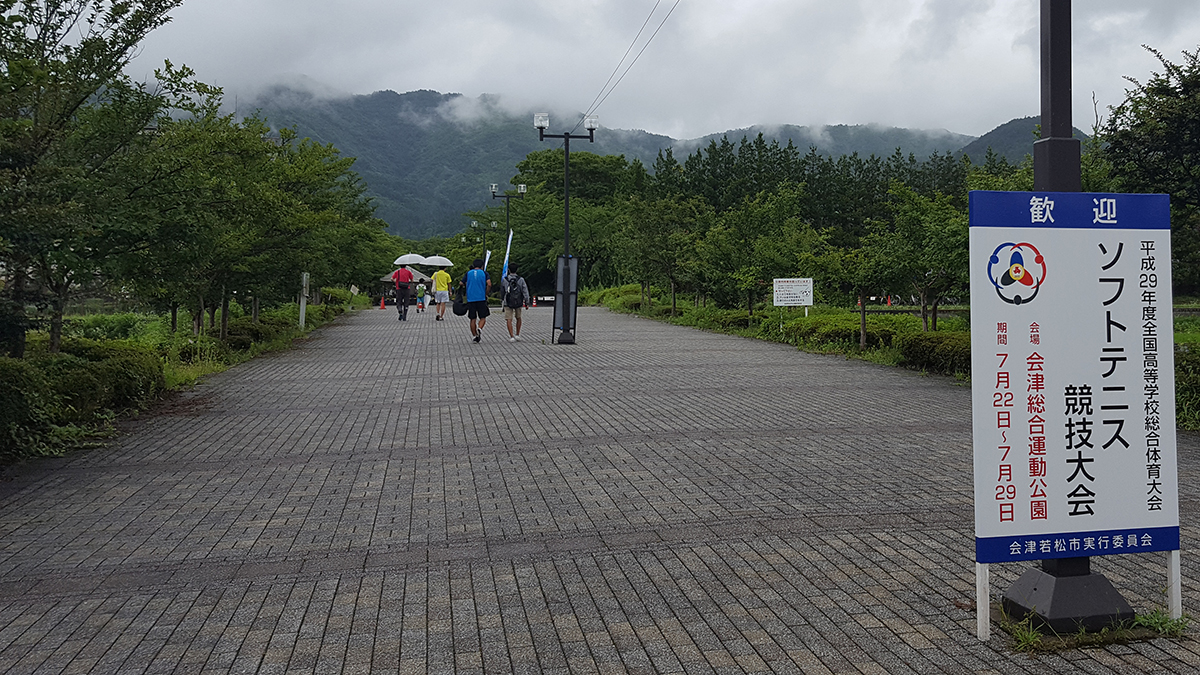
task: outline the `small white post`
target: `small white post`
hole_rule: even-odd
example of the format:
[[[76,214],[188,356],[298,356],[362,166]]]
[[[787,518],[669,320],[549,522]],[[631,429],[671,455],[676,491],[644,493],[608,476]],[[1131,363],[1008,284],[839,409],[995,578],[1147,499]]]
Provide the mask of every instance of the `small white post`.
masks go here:
[[[1175,619],[1181,618],[1182,614],[1181,560],[1180,550],[1167,551],[1168,563],[1168,569],[1167,598],[1170,618]]]
[[[302,331],[305,327],[306,319],[306,303],[309,290],[309,273],[303,271],[302,276],[302,287],[299,302],[299,327]]]
[[[988,564],[976,562],[976,580],[977,634],[979,641],[986,641],[990,639],[990,572]]]

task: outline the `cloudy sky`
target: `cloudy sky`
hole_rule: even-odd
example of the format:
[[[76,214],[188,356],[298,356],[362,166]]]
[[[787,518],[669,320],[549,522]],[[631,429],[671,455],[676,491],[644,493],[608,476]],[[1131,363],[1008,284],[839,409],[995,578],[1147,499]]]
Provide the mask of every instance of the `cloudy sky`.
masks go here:
[[[604,127],[641,129],[682,139],[757,124],[881,124],[979,135],[1012,118],[1038,113],[1038,0],[678,0],[286,0],[185,0],[171,24],[151,35],[129,72],[145,79],[164,58],[193,67],[201,79],[224,87],[229,95],[251,97],[261,86],[298,81],[327,92],[358,93],[428,89],[467,95],[496,94],[514,112],[540,108],[581,112],[590,106],[644,24],[651,17],[626,64],[675,7],[638,61],[597,111]],[[1181,49],[1195,50],[1200,40],[1200,3],[1187,0],[1076,0],[1074,7],[1074,79],[1076,127],[1091,128],[1093,92],[1103,108],[1120,102],[1127,84],[1121,76],[1146,77],[1158,63],[1140,45],[1154,46],[1178,63]]]

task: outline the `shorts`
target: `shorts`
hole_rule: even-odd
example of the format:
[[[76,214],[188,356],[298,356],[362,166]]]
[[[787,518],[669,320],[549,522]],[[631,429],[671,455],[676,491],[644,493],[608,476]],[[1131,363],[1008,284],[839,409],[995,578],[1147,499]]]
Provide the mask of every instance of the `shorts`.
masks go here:
[[[435,291],[434,300],[435,303],[440,304],[448,303],[450,300],[450,295],[449,291]]]
[[[467,302],[468,313],[467,315],[470,320],[487,318],[491,313],[486,300]]]
[[[504,315],[507,321],[515,318],[519,320],[523,317],[522,316],[523,307],[518,307],[514,308],[506,306],[504,308]]]

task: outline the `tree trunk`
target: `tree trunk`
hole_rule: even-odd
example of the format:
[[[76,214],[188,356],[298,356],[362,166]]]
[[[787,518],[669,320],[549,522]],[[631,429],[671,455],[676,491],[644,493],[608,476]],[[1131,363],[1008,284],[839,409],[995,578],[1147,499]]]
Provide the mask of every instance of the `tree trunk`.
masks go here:
[[[753,317],[753,294],[752,290],[748,290],[747,292],[748,312],[748,316]]]
[[[175,334],[177,330],[178,310],[178,303],[174,302],[170,305],[171,327],[171,333]]]
[[[50,326],[49,343],[48,352],[54,354],[59,353],[61,346],[65,299],[57,296],[52,301],[52,313]]]
[[[865,293],[860,293],[859,297],[860,317],[860,349],[865,350],[867,346],[866,327],[866,298]]]
[[[927,291],[924,289],[920,289],[921,314],[923,325],[923,331],[927,333],[930,329],[930,325],[928,311]]]
[[[227,338],[229,321],[229,307],[230,299],[223,286],[222,291],[221,316],[220,333],[220,338],[223,342]]]
[[[676,299],[676,285],[673,279],[671,282],[671,315],[674,316],[676,315],[676,310],[677,306]]]
[[[257,324],[259,321],[259,298],[256,294],[252,300],[252,323]]]
[[[210,332],[214,330],[216,326],[216,317],[217,307],[216,303],[214,303],[208,307],[208,327]]]
[[[932,330],[937,332],[938,308],[940,298],[935,298],[933,302],[932,309]]]
[[[202,334],[203,330],[204,306],[203,297],[198,297],[198,303],[197,308],[193,313],[192,319],[193,321],[193,335],[198,336]]]
[[[26,335],[28,323],[25,311],[25,293],[27,281],[25,265],[18,259],[14,264],[9,300],[0,305],[0,310],[4,315],[0,317],[0,337],[3,341],[10,357],[19,359],[24,357],[26,344]]]

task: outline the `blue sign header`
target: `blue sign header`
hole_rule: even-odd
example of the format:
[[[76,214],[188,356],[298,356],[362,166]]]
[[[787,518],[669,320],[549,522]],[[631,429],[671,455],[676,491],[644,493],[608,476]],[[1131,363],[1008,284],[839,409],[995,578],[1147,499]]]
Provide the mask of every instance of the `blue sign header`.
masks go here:
[[[971,191],[969,197],[970,227],[1017,227],[1091,229],[1121,229],[1140,230],[1170,229],[1170,215],[1169,196],[1162,194]]]

